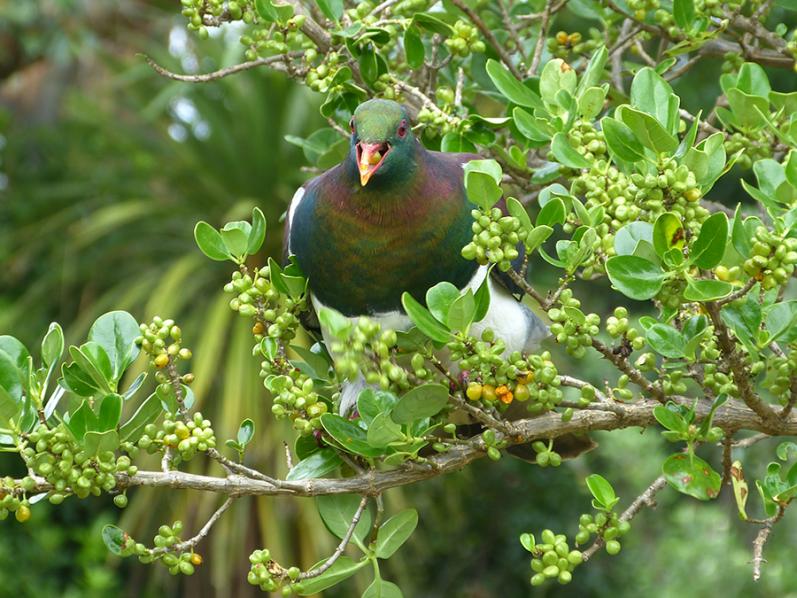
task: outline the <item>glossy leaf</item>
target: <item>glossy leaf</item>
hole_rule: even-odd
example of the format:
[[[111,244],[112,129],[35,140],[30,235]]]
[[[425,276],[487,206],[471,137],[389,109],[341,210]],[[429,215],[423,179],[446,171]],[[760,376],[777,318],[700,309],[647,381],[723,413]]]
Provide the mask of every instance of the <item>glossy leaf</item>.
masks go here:
[[[255,424],[250,418],[246,418],[240,425],[237,434],[236,440],[241,447],[244,447],[250,443],[254,436],[255,432]]]
[[[121,441],[135,443],[143,436],[145,427],[149,424],[154,422],[163,411],[160,400],[154,392],[144,401],[130,418],[121,427],[119,431]]]
[[[112,369],[111,381],[115,382],[119,380],[124,372],[138,356],[140,350],[134,341],[140,334],[138,322],[129,313],[122,311],[113,311],[100,316],[93,324],[88,334],[88,340],[100,345],[109,359]]]
[[[721,212],[717,212],[709,217],[703,224],[698,237],[690,249],[690,261],[702,269],[712,269],[720,263],[724,254],[728,238],[728,223],[727,216]]]
[[[377,558],[386,559],[391,557],[411,535],[417,526],[418,520],[418,512],[414,509],[407,509],[395,515],[383,523],[380,527],[377,533],[376,546],[375,550]]]
[[[589,161],[571,146],[567,136],[562,133],[557,133],[553,138],[551,144],[551,151],[558,162],[565,166],[576,169],[589,168],[591,165]]]
[[[257,253],[265,240],[266,232],[266,220],[262,211],[257,207],[253,209],[252,220],[252,226],[248,238],[246,253],[250,255],[253,255]]]
[[[297,481],[301,480],[322,478],[335,471],[343,462],[339,455],[334,449],[328,448],[323,448],[298,462],[287,474],[286,479],[290,481]]]
[[[321,424],[330,436],[347,451],[356,454],[366,457],[376,457],[383,454],[382,450],[371,446],[367,440],[366,431],[357,425],[342,417],[336,414],[330,413],[326,413],[321,416]]]
[[[195,240],[200,250],[209,258],[216,261],[225,261],[232,258],[219,232],[206,222],[201,221],[196,224],[194,231]]]
[[[450,331],[440,322],[424,307],[413,298],[408,292],[402,293],[402,304],[406,312],[412,321],[422,333],[432,340],[439,342],[447,342],[451,337]]]
[[[614,287],[629,298],[640,300],[650,299],[658,293],[662,286],[665,276],[661,267],[645,259],[635,256],[615,256],[607,260],[606,267],[608,275]]]
[[[489,59],[486,64],[486,71],[491,80],[501,94],[513,103],[523,107],[544,109],[544,106],[539,96],[529,88],[515,78],[513,74],[501,63],[493,59]]]
[[[343,538],[350,526],[362,498],[352,494],[337,494],[316,497],[316,505],[323,521],[329,531],[339,538]],[[371,514],[366,506],[354,531],[354,536],[362,542],[370,531],[371,521]]]
[[[663,464],[662,471],[669,485],[678,491],[703,501],[712,500],[718,496],[721,485],[721,477],[709,464],[695,455],[689,455],[680,453],[668,457]]]
[[[448,388],[440,384],[429,383],[413,388],[402,396],[392,410],[392,417],[395,422],[401,424],[407,424],[414,421],[434,416],[444,408],[448,401]]]
[[[616,496],[615,492],[611,484],[605,478],[598,474],[592,474],[586,477],[586,483],[596,502],[603,507],[607,509],[612,509],[619,500]]]

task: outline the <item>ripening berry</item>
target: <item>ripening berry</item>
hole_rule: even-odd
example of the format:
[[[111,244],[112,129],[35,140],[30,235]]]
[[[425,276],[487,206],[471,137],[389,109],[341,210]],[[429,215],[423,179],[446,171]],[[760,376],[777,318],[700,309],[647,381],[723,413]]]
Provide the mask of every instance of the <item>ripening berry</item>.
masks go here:
[[[18,522],[23,523],[28,521],[31,516],[31,510],[27,505],[23,504],[18,507],[15,513],[15,517]]]
[[[165,353],[161,353],[154,359],[154,363],[155,367],[161,369],[166,367],[169,363],[169,356]]]

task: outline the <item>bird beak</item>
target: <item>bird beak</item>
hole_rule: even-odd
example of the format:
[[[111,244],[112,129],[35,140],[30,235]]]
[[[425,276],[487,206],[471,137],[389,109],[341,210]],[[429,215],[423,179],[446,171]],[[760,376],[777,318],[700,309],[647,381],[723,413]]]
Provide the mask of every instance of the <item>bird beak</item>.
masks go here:
[[[383,142],[373,143],[368,143],[360,141],[356,146],[358,167],[360,175],[361,186],[365,186],[373,175],[381,165],[390,148],[388,144]]]

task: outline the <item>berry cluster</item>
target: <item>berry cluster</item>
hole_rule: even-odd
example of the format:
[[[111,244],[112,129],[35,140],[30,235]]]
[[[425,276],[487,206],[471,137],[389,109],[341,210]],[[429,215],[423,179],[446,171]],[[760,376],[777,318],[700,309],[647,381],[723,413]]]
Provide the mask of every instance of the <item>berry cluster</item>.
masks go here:
[[[195,571],[195,567],[201,564],[203,560],[200,554],[196,553],[191,549],[185,550],[181,543],[180,535],[182,532],[183,526],[181,521],[175,521],[171,526],[161,525],[153,541],[155,548],[149,548],[142,543],[138,543],[131,537],[126,535],[125,541],[121,551],[122,556],[129,556],[136,555],[141,563],[146,564],[159,561],[168,568],[170,574],[174,575],[181,574],[191,576]]]
[[[734,155],[741,150],[745,150],[738,155],[736,165],[746,169],[752,168],[753,164],[759,160],[772,157],[773,149],[775,142],[774,134],[767,127],[758,129],[750,129],[743,131],[735,131],[727,136],[724,145],[727,155]],[[738,54],[733,54],[737,59],[743,62],[743,58]]]
[[[479,39],[479,34],[477,28],[465,20],[460,19],[454,23],[454,35],[446,39],[444,43],[446,47],[454,56],[465,57],[472,53],[484,53],[486,49],[485,43]]]
[[[117,456],[111,451],[104,451],[96,455],[88,454],[74,439],[62,423],[52,429],[44,424],[40,424],[27,436],[27,445],[21,452],[22,457],[32,470],[54,486],[54,491],[48,496],[51,503],[60,504],[68,494],[72,494],[82,499],[90,495],[99,496],[103,491],[108,492],[116,487],[115,473],[134,475],[137,471],[137,467],[132,465],[130,457],[126,455]]]
[[[30,477],[26,477],[21,483],[23,487],[17,486],[13,478],[8,477],[0,480],[0,521],[7,519],[10,513],[14,513],[16,520],[23,524],[31,518],[30,504],[25,497],[19,498],[26,486],[31,490],[34,482]]]
[[[267,266],[254,271],[254,277],[246,271],[237,271],[233,273],[231,282],[227,283],[224,288],[225,292],[232,293],[236,295],[230,302],[231,309],[246,317],[256,317],[257,321],[253,328],[253,333],[259,341],[265,336],[284,341],[289,341],[294,337],[299,326],[298,314],[306,308],[306,297],[292,298],[286,293],[282,293],[272,284],[270,268]]]
[[[286,374],[279,376],[272,376],[269,372],[272,365],[265,360],[261,365],[264,369],[260,374],[268,377],[266,384],[274,396],[272,408],[272,413],[278,418],[289,417],[292,421],[294,429],[303,435],[307,435],[321,428],[320,417],[330,409],[328,403],[320,397],[316,391],[313,379],[297,369],[292,369]]]
[[[527,402],[529,411],[536,413],[553,410],[563,399],[557,368],[551,360],[551,355],[548,351],[538,354],[523,355],[519,352],[514,352],[507,357],[503,356],[505,346],[503,340],[494,340],[492,331],[488,329],[482,334],[482,340],[478,341],[472,338],[460,339],[448,343],[447,347],[451,352],[452,359],[457,360],[459,369],[467,374],[467,386],[464,392],[470,401],[479,401],[484,407],[496,407],[502,412],[514,401]]]
[[[248,583],[255,586],[259,586],[262,591],[273,592],[281,590],[283,595],[291,595],[294,589],[301,589],[297,585],[282,586],[286,579],[293,583],[298,579],[301,572],[297,566],[285,569],[272,559],[268,549],[254,550],[249,558],[251,566],[247,578]]]
[[[603,133],[596,128],[594,123],[590,121],[580,119],[575,121],[572,127],[568,132],[568,138],[572,147],[590,161],[605,159],[608,150],[604,138]]]
[[[556,307],[549,310],[548,315],[553,322],[550,327],[551,333],[559,344],[565,345],[567,352],[577,358],[582,358],[586,353],[586,349],[591,347],[593,338],[599,333],[600,317],[597,313],[583,314],[579,308],[581,302],[574,297],[571,289],[565,289],[560,296],[559,303],[561,307]]]
[[[579,531],[575,537],[576,545],[582,545],[589,541],[591,535],[596,535],[603,539],[607,553],[611,555],[615,555],[619,553],[621,549],[619,539],[630,531],[630,525],[628,521],[620,520],[619,516],[614,512],[599,511],[596,515],[586,514],[581,515],[579,521]]]
[[[556,467],[560,466],[562,462],[562,458],[560,454],[553,450],[553,442],[549,441],[547,445],[541,441],[536,441],[532,443],[532,448],[536,454],[536,464],[542,467],[547,467],[549,466]]]
[[[797,370],[797,351],[794,344],[790,344],[790,354],[782,356],[774,355],[767,359],[766,367],[767,369],[766,376],[762,384],[766,388],[783,404],[788,403],[792,378]]]
[[[160,428],[151,423],[145,427],[144,434],[138,441],[138,447],[145,450],[150,454],[170,448],[176,450],[181,460],[186,462],[190,460],[199,452],[204,452],[216,446],[216,437],[210,421],[203,418],[202,413],[196,412],[191,419],[184,421],[171,417],[167,417]]]
[[[637,329],[630,326],[628,315],[628,310],[621,306],[614,309],[613,316],[609,316],[606,321],[606,332],[613,338],[624,338],[630,342],[633,350],[641,350],[645,345],[645,339],[644,334],[640,333]]]
[[[469,260],[475,260],[482,265],[490,263],[496,263],[501,271],[507,271],[512,267],[512,263],[519,255],[517,245],[527,237],[527,231],[521,227],[520,221],[514,217],[504,215],[500,208],[495,207],[489,210],[473,209],[472,214],[474,220],[472,226],[473,236],[472,241],[462,248],[462,256]]]
[[[566,584],[572,581],[572,571],[583,562],[583,554],[578,550],[570,549],[565,535],[557,534],[546,528],[541,535],[542,543],[536,544],[533,537],[528,534],[521,535],[521,542],[532,555],[531,568],[534,573],[530,581],[533,586],[538,586],[550,579],[556,579],[562,584]]]
[[[240,43],[248,48],[244,53],[246,60],[254,60],[259,56],[265,56],[276,53],[286,53],[290,47],[295,47],[297,43],[303,41],[303,37],[299,31],[306,21],[306,17],[302,15],[297,15],[292,17],[286,22],[286,26],[274,31],[265,23],[260,24],[253,29],[251,34],[245,34],[240,37]]]
[[[188,360],[192,358],[191,350],[182,346],[182,332],[172,319],[163,319],[156,315],[149,325],[145,324],[140,325],[141,336],[136,339],[136,343],[150,356],[150,365],[157,369],[156,379],[160,384],[169,386],[171,379],[169,373],[164,371],[179,360]],[[192,383],[194,378],[193,374],[188,373],[180,377],[179,382],[186,384]]]
[[[331,345],[331,350],[335,357],[335,370],[341,378],[353,379],[359,372],[363,375],[367,383],[377,385],[384,390],[404,391],[410,388],[408,372],[394,362],[394,349],[397,342],[397,336],[394,330],[383,330],[379,324],[368,318],[362,317],[350,327],[345,335],[337,338]]]
[[[564,59],[568,59],[572,53],[576,55],[584,55],[590,53],[602,44],[601,32],[594,28],[589,28],[589,39],[584,39],[580,32],[574,32],[558,31],[554,36],[547,39],[546,43],[548,51],[555,57]]]
[[[797,239],[785,237],[771,232],[763,225],[756,228],[752,250],[752,256],[744,262],[743,267],[745,273],[761,281],[762,288],[768,290],[785,284],[793,274],[797,260]]]

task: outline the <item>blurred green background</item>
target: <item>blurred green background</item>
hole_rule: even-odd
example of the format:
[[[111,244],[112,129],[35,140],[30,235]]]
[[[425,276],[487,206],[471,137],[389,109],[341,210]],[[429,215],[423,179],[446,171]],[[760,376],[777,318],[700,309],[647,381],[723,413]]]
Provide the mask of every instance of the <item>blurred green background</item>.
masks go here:
[[[221,290],[228,268],[205,259],[194,246],[191,229],[199,218],[217,224],[248,215],[257,204],[271,223],[266,252],[276,256],[282,239],[279,219],[296,187],[309,176],[301,151],[284,141],[285,134],[305,137],[324,124],[316,109],[321,99],[279,75],[260,69],[201,86],[179,83],[157,77],[136,53],[145,52],[173,70],[205,72],[242,60],[236,36],[222,32],[201,43],[185,33],[176,1],[43,0],[0,4],[0,334],[12,334],[35,347],[50,320],[64,323],[70,341],[78,343],[95,317],[111,309],[126,309],[142,321],[156,314],[178,319],[195,354],[196,394],[200,409],[212,420],[220,438],[231,438],[244,416],[254,418],[259,433],[247,463],[268,472],[286,473],[281,441],[291,439],[289,430],[271,419],[269,399],[258,378],[247,325],[230,311]],[[777,527],[767,548],[763,580],[753,585],[749,563],[754,527],[740,524],[728,495],[707,506],[664,489],[657,510],[640,514],[618,557],[600,556],[578,570],[571,586],[530,589],[528,559],[516,537],[545,528],[575,534],[578,514],[590,510],[583,476],[598,471],[611,480],[626,504],[656,477],[660,462],[670,449],[653,430],[597,435],[602,449],[551,472],[506,458],[498,464],[479,462],[465,471],[413,487],[393,490],[386,497],[388,509],[416,505],[422,520],[414,537],[388,564],[384,576],[400,584],[408,597],[621,596],[797,596],[797,571],[792,567],[797,526],[791,513]],[[240,499],[200,548],[206,562],[192,578],[173,579],[160,567],[110,557],[99,538],[102,525],[115,521],[138,538],[150,540],[159,524],[181,518],[189,531],[198,528],[218,503],[216,496],[139,489],[131,494],[131,505],[122,513],[108,500],[70,500],[58,508],[40,502],[26,526],[9,520],[0,524],[0,596],[255,596],[245,580],[250,550],[267,545],[281,562],[311,565],[336,544],[320,524],[311,499]],[[693,110],[714,103],[720,62],[703,65],[680,84],[686,105]],[[749,451],[749,463],[759,464],[748,476],[761,475],[775,445],[762,443]],[[717,188],[714,197],[730,205],[743,199],[736,182]],[[368,581],[364,576],[327,594],[342,597],[358,595]],[[607,313],[609,294],[592,292],[591,310]],[[795,76],[779,73],[772,86],[783,91],[795,89]],[[0,473],[21,474],[14,458],[0,454]],[[544,289],[556,275],[538,264],[534,277]],[[571,31],[587,27],[564,12],[562,27]],[[214,467],[192,463],[192,470],[219,473]],[[601,378],[597,364],[587,375]]]

